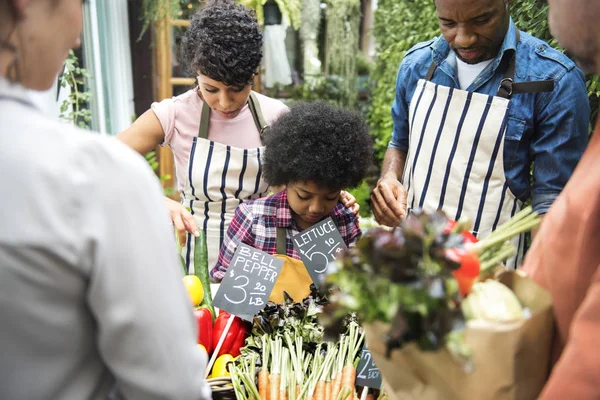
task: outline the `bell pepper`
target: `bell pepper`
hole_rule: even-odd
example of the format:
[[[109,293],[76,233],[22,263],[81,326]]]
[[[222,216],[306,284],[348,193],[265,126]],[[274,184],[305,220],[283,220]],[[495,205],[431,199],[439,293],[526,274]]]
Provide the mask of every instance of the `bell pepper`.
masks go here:
[[[193,312],[196,319],[198,330],[198,339],[197,343],[204,346],[209,355],[214,349],[213,344],[213,317],[211,312],[209,308],[203,307],[198,307]]]
[[[228,363],[233,362],[235,358],[229,354],[223,354],[216,359],[212,369],[211,375],[213,378],[230,376],[228,369]]]
[[[240,350],[243,346],[248,330],[248,324],[238,317],[235,317],[219,351],[216,357],[220,357],[224,354],[229,354],[234,357],[240,354]],[[213,328],[213,344],[215,348],[223,333],[230,315],[230,314],[224,311],[220,311]]]
[[[446,250],[445,254],[447,258],[459,264],[459,268],[452,272],[454,277],[458,283],[460,293],[464,297],[470,292],[473,285],[480,273],[480,264],[478,255],[474,252],[463,248],[452,248]]]
[[[452,248],[446,250],[446,257],[459,265],[458,269],[453,271],[453,275],[457,281],[459,286],[459,290],[463,297],[469,293],[474,283],[480,272],[480,264],[478,254],[464,248]],[[461,234],[464,244],[471,244],[479,241],[468,229],[464,223],[451,220],[449,220],[444,230],[446,234],[452,233]]]
[[[452,220],[448,220],[448,223],[444,231],[445,234],[454,233],[458,233],[460,232],[462,236],[465,243],[475,243],[479,240],[467,229],[465,229],[463,224],[460,224],[456,221]]]

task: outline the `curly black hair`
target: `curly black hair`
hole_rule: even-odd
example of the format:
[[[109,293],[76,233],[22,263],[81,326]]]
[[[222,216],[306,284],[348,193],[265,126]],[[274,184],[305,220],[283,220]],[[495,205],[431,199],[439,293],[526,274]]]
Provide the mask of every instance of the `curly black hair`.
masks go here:
[[[308,103],[300,103],[291,107],[290,111],[277,118],[264,137],[265,151],[263,157],[263,168],[265,180],[272,185],[283,185],[303,181],[312,181],[321,186],[335,190],[355,187],[363,180],[372,161],[373,151],[373,140],[363,119],[358,113],[329,105],[320,101]]]
[[[248,8],[231,0],[213,0],[195,13],[192,18],[191,23],[182,40],[181,50],[188,72],[194,75],[200,73],[212,79],[223,83],[229,86],[243,87],[251,83],[262,58],[262,47],[263,39],[254,12]]]

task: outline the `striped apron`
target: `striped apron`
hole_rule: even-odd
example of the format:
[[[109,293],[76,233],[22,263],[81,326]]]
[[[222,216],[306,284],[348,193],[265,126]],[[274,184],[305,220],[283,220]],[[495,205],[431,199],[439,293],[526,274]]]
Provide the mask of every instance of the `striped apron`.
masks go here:
[[[496,96],[470,92],[434,84],[430,81],[438,65],[433,62],[424,80],[419,80],[410,105],[409,116],[410,129],[409,146],[402,182],[408,193],[407,204],[409,209],[422,209],[429,213],[441,208],[449,218],[457,220],[462,217],[468,218],[473,224],[472,230],[474,235],[481,239],[486,237],[501,224],[505,222],[523,207],[523,202],[512,193],[505,178],[503,150],[511,96],[516,94],[553,91],[554,81],[524,82],[514,83],[515,59],[514,53],[508,63],[507,70]],[[524,234],[513,240],[518,253],[505,264],[514,269],[521,263],[525,249]]]
[[[190,209],[199,227],[206,232],[208,256],[208,269],[212,269],[217,263],[220,248],[229,225],[239,204],[245,201],[263,197],[267,194],[270,186],[262,179],[261,156],[262,148],[238,148],[208,140],[208,129],[210,117],[210,107],[203,102],[198,137],[194,138],[189,159],[187,182],[181,194],[183,205]],[[262,137],[267,125],[262,115],[259,103],[255,95],[251,93],[248,102],[256,126]],[[188,233],[186,245],[181,249],[189,273],[194,274],[194,237]]]

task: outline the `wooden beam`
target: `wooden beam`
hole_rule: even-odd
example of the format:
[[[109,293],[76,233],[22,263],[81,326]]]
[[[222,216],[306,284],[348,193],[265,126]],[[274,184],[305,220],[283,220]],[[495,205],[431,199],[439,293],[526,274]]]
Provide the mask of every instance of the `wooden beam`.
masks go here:
[[[196,79],[192,78],[172,77],[171,77],[169,83],[170,81],[170,85],[177,86],[192,86],[196,84]]]
[[[171,34],[171,25],[168,16],[156,24],[156,59],[157,57],[156,69],[158,84],[158,96],[157,101],[173,97],[173,92],[171,83],[172,73]],[[171,178],[163,180],[163,188],[175,188],[175,175],[173,154],[168,147],[159,147],[157,150],[159,165],[159,176],[168,176]],[[176,191],[176,196],[171,196],[177,199],[179,195]]]
[[[190,20],[176,19],[174,20],[170,20],[170,25],[172,26],[181,27],[185,27],[187,28],[191,26],[191,22]]]

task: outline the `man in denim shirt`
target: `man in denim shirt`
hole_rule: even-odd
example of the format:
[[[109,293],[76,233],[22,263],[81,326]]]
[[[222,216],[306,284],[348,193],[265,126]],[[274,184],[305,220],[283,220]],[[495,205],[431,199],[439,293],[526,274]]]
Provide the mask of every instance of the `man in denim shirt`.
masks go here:
[[[531,196],[534,210],[544,215],[571,175],[587,144],[590,112],[584,75],[571,60],[542,41],[516,29],[510,16],[508,0],[435,0],[442,36],[417,45],[408,51],[398,71],[395,100],[392,109],[394,128],[392,138],[385,156],[380,180],[372,195],[375,218],[382,224],[394,226],[406,215],[407,209],[444,210],[451,219],[465,217],[471,220],[475,234],[482,239],[517,212]],[[524,247],[523,238],[514,241],[521,254]],[[534,162],[533,185],[530,181],[530,169]],[[517,265],[519,256],[509,265]]]

